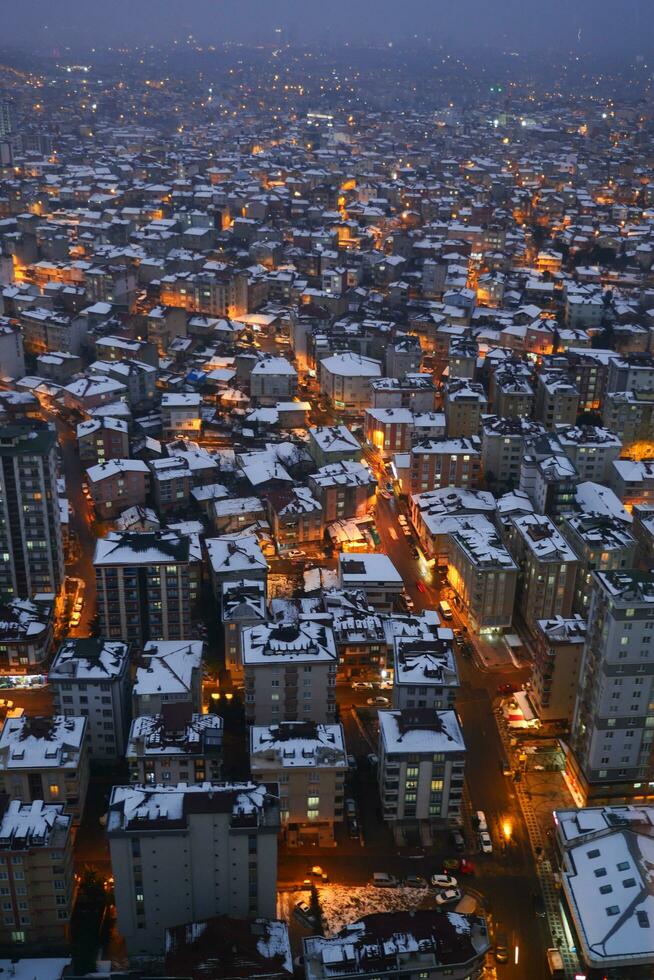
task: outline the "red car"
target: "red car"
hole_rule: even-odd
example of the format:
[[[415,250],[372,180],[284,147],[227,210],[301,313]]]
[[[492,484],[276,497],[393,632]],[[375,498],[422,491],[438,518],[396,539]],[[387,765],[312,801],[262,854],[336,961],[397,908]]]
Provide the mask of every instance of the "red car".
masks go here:
[[[517,689],[515,685],[511,683],[504,683],[506,684],[499,685],[497,689],[497,693],[503,695],[508,695],[514,693]]]
[[[419,592],[424,593],[425,593],[426,589],[424,583],[419,579],[417,580],[416,581],[416,586]]]

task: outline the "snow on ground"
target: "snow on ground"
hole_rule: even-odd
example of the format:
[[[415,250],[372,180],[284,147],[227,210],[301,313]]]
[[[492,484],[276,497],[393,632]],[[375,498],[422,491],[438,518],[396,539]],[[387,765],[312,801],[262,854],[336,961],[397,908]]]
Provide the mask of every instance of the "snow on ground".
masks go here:
[[[399,888],[378,888],[370,885],[359,887],[328,885],[318,886],[318,894],[323,914],[325,935],[329,937],[335,935],[346,925],[366,915],[374,913],[435,907],[434,892],[427,889]]]

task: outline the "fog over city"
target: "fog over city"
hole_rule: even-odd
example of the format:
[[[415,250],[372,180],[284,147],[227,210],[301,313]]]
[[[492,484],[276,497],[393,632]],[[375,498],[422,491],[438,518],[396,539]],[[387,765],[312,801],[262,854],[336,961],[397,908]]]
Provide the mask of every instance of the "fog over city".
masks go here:
[[[74,0],[26,0],[4,13],[0,43],[40,46],[115,44],[124,42],[150,44],[179,41],[191,34],[204,44],[229,40],[265,42],[277,28],[283,37],[301,41],[397,42],[415,37],[421,42],[481,45],[500,50],[512,47],[533,51],[545,48],[613,53],[651,49],[654,36],[654,6],[647,0],[476,0],[452,3],[441,0],[334,0],[329,5],[313,0],[195,0],[185,3],[176,0],[92,0],[82,5]]]

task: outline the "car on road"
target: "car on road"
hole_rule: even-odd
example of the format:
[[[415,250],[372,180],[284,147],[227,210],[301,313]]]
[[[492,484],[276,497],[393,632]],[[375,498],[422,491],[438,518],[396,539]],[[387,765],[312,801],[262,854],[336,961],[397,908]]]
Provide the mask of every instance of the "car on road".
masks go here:
[[[412,534],[411,529],[407,526],[403,526],[402,529],[404,536],[409,539],[412,538]]]
[[[390,703],[389,699],[380,695],[375,697],[367,699],[367,705],[377,707],[388,707]]]
[[[315,925],[317,920],[310,907],[306,902],[298,902],[294,907],[294,913],[298,919],[308,924]]]
[[[452,608],[447,600],[441,600],[439,603],[438,610],[442,617],[447,621],[452,620],[453,616]]]
[[[465,849],[465,839],[462,833],[457,830],[453,830],[450,836],[451,841],[454,847],[457,852],[462,853]]]
[[[376,887],[397,887],[399,883],[397,878],[393,875],[383,872],[375,872],[372,876],[372,884]]]
[[[358,691],[368,690],[373,688],[374,686],[372,682],[364,681],[354,681],[351,685],[352,689]]]
[[[420,579],[416,579],[416,587],[420,593],[424,593],[426,592],[426,588],[424,582]]]
[[[359,839],[360,834],[358,822],[355,818],[350,818],[348,821],[348,834],[351,839]]]
[[[454,628],[453,631],[453,635],[455,640],[460,643],[463,641],[463,633],[461,629],[459,628]]]
[[[494,952],[495,958],[498,963],[507,963],[509,958],[508,941],[506,934],[502,930],[497,930],[495,934],[495,943]]]
[[[357,809],[355,800],[351,798],[346,798],[345,803],[345,811],[348,817],[356,817]]]
[[[74,612],[81,612],[84,604],[84,598],[80,596],[76,600],[73,608]]]
[[[420,553],[417,547],[413,546],[411,550],[412,557],[417,560],[420,558]]]
[[[457,888],[458,882],[454,876],[443,874],[433,874],[430,880],[433,887],[441,889],[453,888]]]
[[[492,842],[489,833],[486,831],[480,831],[478,836],[479,840],[479,844],[481,849],[483,853],[492,853],[493,849]]]
[[[505,683],[498,686],[497,691],[498,695],[507,695],[515,693],[517,689],[515,685],[511,683]]]
[[[545,905],[542,894],[539,892],[534,892],[532,895],[532,905],[534,913],[539,917],[545,917],[546,913]]]
[[[384,489],[383,489],[379,491],[379,496],[383,498],[384,499],[391,499],[391,494],[388,490]]]
[[[357,767],[356,757],[352,754],[348,754],[347,757],[348,766],[351,770],[356,771]]]
[[[399,514],[397,520],[398,518],[398,523],[403,527],[408,526],[408,521],[405,515],[403,514]]]
[[[456,902],[458,902],[461,898],[461,891],[457,888],[449,888],[451,889],[446,889],[438,893],[435,897],[435,901],[437,905],[441,906]]]
[[[372,753],[367,756],[367,760],[370,765],[374,768],[378,766],[379,760],[378,755]]]
[[[291,560],[296,560],[308,557],[307,556],[305,551],[298,549],[290,549],[285,555],[279,557],[285,557]]]
[[[311,876],[319,878],[324,882],[328,882],[328,875],[325,873],[320,865],[316,865],[311,868]]]
[[[410,888],[417,888],[421,889],[429,887],[427,881],[422,875],[409,875],[404,880],[404,886]]]
[[[453,871],[458,871],[464,875],[475,875],[475,868],[474,863],[465,858],[451,857],[453,858],[446,858],[443,863],[444,872]]]
[[[80,612],[73,612],[70,618],[69,623],[70,627],[76,627],[80,624],[81,616]]]

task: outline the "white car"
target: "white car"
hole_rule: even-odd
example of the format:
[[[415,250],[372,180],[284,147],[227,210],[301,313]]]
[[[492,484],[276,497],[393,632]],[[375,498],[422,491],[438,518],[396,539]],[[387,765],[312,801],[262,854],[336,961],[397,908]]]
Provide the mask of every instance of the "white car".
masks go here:
[[[354,681],[351,685],[352,689],[356,691],[360,691],[372,689],[374,686],[372,682],[364,681]]]
[[[403,527],[408,526],[408,521],[406,517],[402,514],[398,515],[398,523]]]
[[[296,549],[292,549],[287,552],[283,557],[293,560],[295,560],[307,557],[306,552],[302,550]]]
[[[458,887],[458,882],[456,878],[452,876],[443,874],[433,874],[430,880],[433,887],[441,889],[454,889]]]
[[[492,842],[490,836],[487,831],[480,831],[478,837],[479,835],[479,841],[480,847],[483,853],[492,853],[493,849]]]
[[[376,697],[367,699],[367,705],[377,707],[388,707],[390,703],[389,699],[382,696],[378,696]]]
[[[461,891],[457,888],[449,888],[451,889],[446,889],[438,893],[435,897],[436,904],[440,906],[452,903],[457,902],[461,899]]]

